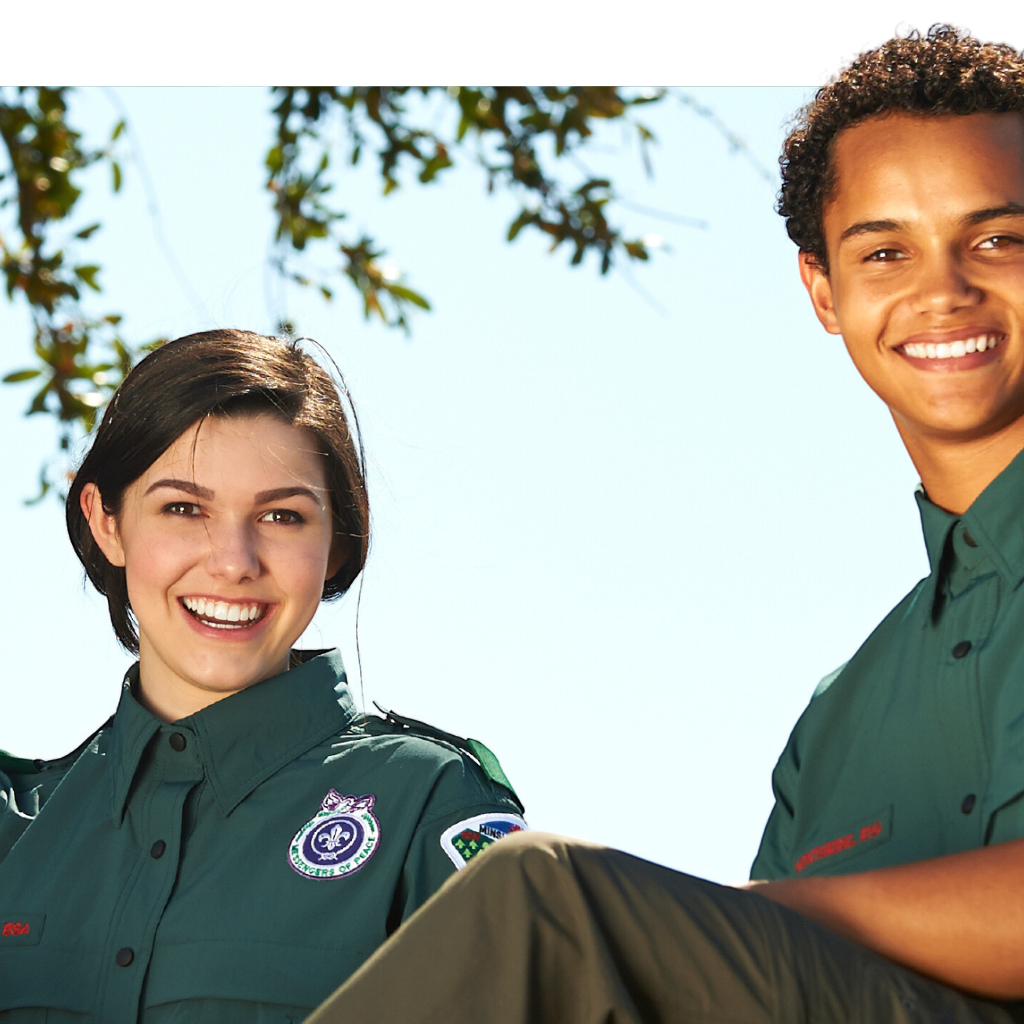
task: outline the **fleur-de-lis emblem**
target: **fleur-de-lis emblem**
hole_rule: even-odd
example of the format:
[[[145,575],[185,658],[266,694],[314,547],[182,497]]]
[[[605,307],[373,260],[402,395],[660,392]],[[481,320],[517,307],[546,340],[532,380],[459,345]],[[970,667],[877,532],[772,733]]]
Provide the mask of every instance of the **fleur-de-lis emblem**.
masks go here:
[[[323,837],[323,844],[327,850],[333,850],[341,846],[348,837],[349,832],[340,825],[335,825],[328,834]]]

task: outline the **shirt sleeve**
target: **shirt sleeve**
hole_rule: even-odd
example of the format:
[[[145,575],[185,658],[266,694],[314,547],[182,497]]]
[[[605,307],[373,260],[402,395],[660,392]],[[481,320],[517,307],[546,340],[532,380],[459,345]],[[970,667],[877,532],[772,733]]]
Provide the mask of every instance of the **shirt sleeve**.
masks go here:
[[[751,868],[750,875],[751,880],[772,880],[793,876],[795,872],[796,813],[799,783],[801,726],[806,726],[810,705],[793,729],[772,774],[772,786],[775,802],[766,824],[758,851]],[[825,692],[839,676],[849,662],[845,662],[819,682],[812,696],[811,703]]]
[[[751,867],[750,876],[751,880],[772,880],[792,876],[794,857],[792,851],[795,834],[795,796],[798,773],[798,764],[795,756],[796,732],[795,728],[772,774],[772,786],[775,802],[765,827],[757,854]]]
[[[450,877],[504,836],[527,828],[521,808],[507,789],[492,781],[467,755],[450,759],[441,769],[412,838],[403,869],[401,886],[396,898],[393,916],[396,925],[407,918]]]

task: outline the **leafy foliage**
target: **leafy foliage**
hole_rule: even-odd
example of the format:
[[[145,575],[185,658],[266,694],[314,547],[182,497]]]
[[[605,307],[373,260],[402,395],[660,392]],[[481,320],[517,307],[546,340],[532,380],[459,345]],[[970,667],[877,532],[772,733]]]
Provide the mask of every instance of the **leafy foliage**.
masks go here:
[[[369,147],[375,148],[385,195],[400,187],[401,168],[408,167],[421,185],[438,181],[461,153],[484,168],[488,189],[505,188],[520,197],[521,208],[506,232],[510,242],[525,228],[535,228],[550,237],[552,250],[567,245],[572,265],[580,264],[590,251],[596,254],[602,274],[608,271],[617,257],[647,261],[650,249],[642,238],[627,239],[607,218],[607,207],[615,196],[611,181],[590,176],[575,157],[599,122],[619,119],[633,126],[644,152],[655,136],[632,115],[637,107],[662,100],[664,93],[657,90],[626,97],[617,87],[357,87],[305,87],[275,87],[276,141],[267,155],[268,187],[274,195],[277,218],[275,264],[284,275],[303,285],[315,284],[329,300],[333,294],[325,280],[313,281],[307,271],[290,270],[289,250],[302,252],[311,240],[331,241],[342,255],[341,270],[362,294],[365,316],[378,315],[386,324],[408,330],[409,306],[430,309],[426,298],[411,289],[383,258],[386,254],[369,236],[346,242],[337,231],[346,214],[330,204],[328,172],[333,154],[333,129],[339,116],[348,141],[348,163],[357,164]],[[552,168],[571,161],[583,179],[574,187],[566,186]]]
[[[102,159],[111,163],[114,191],[120,188],[121,172],[111,148],[91,151],[80,146],[81,136],[66,123],[65,88],[17,89],[12,100],[0,101],[0,133],[9,157],[9,168],[0,174],[0,209],[17,203],[16,238],[0,236],[0,262],[8,299],[24,298],[32,315],[37,366],[8,373],[3,383],[37,382],[26,414],[50,413],[60,424],[60,447],[65,450],[75,432],[92,430],[99,408],[106,402],[138,355],[117,332],[121,317],[113,313],[97,318],[87,317],[81,305],[83,287],[100,292],[99,265],[74,261],[76,244],[87,241],[101,226],[94,223],[61,240],[58,229],[71,215],[82,191],[72,181],[73,174]],[[48,491],[53,481],[48,463],[42,469],[40,497]],[[125,129],[122,121],[112,132],[111,146]]]
[[[483,169],[488,190],[504,189],[517,197],[521,207],[506,231],[509,242],[525,230],[538,230],[550,239],[551,251],[565,247],[574,266],[593,253],[603,274],[619,260],[648,260],[650,248],[643,238],[629,238],[608,217],[616,193],[611,181],[589,174],[578,156],[600,122],[620,121],[635,131],[647,169],[652,132],[635,118],[636,109],[664,98],[659,90],[628,95],[616,87],[273,87],[274,136],[265,163],[275,217],[272,263],[282,276],[300,285],[316,287],[327,301],[333,299],[336,272],[361,295],[364,315],[408,332],[412,309],[430,310],[429,300],[411,287],[371,236],[344,237],[345,212],[332,204],[332,165],[339,122],[349,165],[374,151],[385,195],[400,187],[408,172],[422,186],[441,180],[459,157],[473,161]],[[121,316],[114,311],[97,315],[84,301],[88,292],[102,292],[102,268],[79,253],[101,226],[97,222],[74,231],[73,216],[81,193],[80,172],[100,161],[109,164],[113,191],[119,191],[124,180],[117,150],[127,125],[120,119],[104,148],[89,149],[69,122],[65,87],[0,89],[0,132],[9,162],[0,173],[0,210],[14,206],[13,228],[0,238],[0,264],[9,300],[26,302],[32,318],[35,364],[6,374],[4,383],[32,383],[34,391],[26,414],[53,414],[59,426],[61,449],[94,427],[98,413],[138,357],[164,340],[130,344],[120,331]],[[314,270],[306,249],[313,243],[332,246],[338,266],[327,274]],[[52,460],[42,467],[40,497],[54,485],[62,492],[60,468]],[[568,167],[577,179],[568,186],[561,178]]]

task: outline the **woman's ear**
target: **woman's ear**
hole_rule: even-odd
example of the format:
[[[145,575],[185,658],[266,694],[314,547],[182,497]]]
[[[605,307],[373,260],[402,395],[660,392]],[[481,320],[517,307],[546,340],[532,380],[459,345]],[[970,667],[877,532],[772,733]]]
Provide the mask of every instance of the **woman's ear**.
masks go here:
[[[346,563],[351,553],[351,541],[335,533],[328,558],[328,562],[325,577],[325,581],[330,579],[339,572]]]
[[[109,562],[115,566],[125,567],[125,558],[115,515],[105,512],[99,490],[95,483],[89,482],[84,486],[80,496],[80,506],[87,521],[94,540]]]

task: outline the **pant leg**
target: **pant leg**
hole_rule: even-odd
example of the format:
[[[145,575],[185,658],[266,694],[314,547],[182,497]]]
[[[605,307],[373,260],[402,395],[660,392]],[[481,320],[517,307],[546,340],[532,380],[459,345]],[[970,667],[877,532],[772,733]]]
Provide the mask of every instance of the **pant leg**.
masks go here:
[[[904,969],[758,895],[693,878],[614,850],[536,833],[523,833],[503,839],[446,884],[356,974],[308,1018],[306,1024],[568,1024],[914,1024],[1010,1024],[1011,1017],[998,1006],[973,1000]]]

